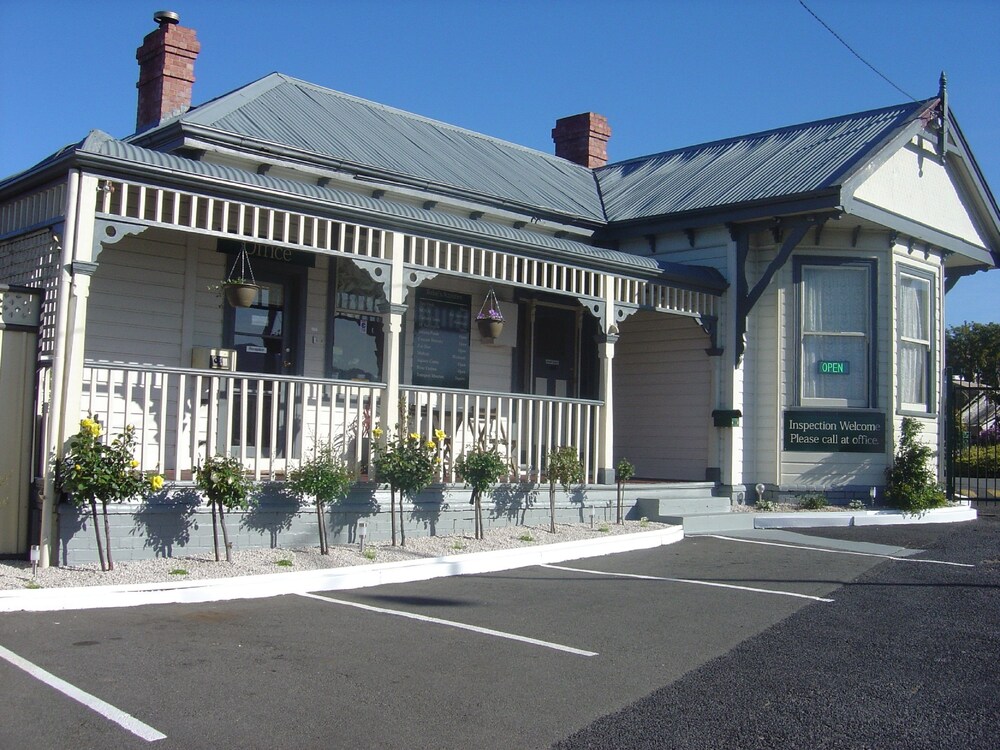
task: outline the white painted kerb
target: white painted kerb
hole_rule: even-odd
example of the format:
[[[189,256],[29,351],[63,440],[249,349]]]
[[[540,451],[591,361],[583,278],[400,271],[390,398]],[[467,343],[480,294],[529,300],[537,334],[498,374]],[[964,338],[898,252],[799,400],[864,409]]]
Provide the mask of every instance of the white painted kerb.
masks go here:
[[[0,612],[27,611],[51,611],[138,606],[148,604],[191,603],[271,597],[277,595],[362,588],[392,583],[403,583],[456,575],[478,574],[605,555],[672,544],[684,539],[681,526],[672,526],[664,529],[513,549],[451,555],[434,558],[348,567],[229,578],[144,584],[0,591]]]

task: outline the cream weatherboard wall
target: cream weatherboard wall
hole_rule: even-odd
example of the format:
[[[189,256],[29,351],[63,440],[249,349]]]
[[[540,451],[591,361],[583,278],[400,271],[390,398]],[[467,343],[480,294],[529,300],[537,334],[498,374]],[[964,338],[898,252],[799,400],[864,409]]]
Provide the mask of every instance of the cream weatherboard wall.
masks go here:
[[[693,319],[641,311],[621,323],[614,362],[615,402],[615,452],[618,457],[627,457],[636,467],[636,476],[685,480],[704,480],[709,463],[709,435],[712,406],[712,364],[705,352],[709,340]]]
[[[706,470],[722,471],[721,481],[738,484],[743,481],[741,470],[746,419],[739,428],[714,428],[711,413],[716,408],[743,408],[742,378],[732,370],[733,353],[727,343],[732,320],[728,294],[718,302],[717,345],[726,349],[719,357],[706,354],[713,342],[693,321],[671,316],[635,315],[643,324],[634,326],[627,318],[615,354],[615,455],[628,457],[637,467],[639,475],[697,480],[706,479]],[[729,271],[734,265],[734,243],[727,228],[718,226],[699,229],[691,234],[679,231],[656,235],[652,240],[637,237],[621,243],[620,250],[673,263],[715,268],[732,285]],[[655,370],[655,363],[644,362],[636,374],[634,358],[648,360],[650,351],[660,351],[663,364]],[[634,456],[656,456],[647,474]],[[643,443],[645,439],[660,443],[657,448]],[[680,383],[682,372],[692,380]],[[672,359],[684,369],[673,369]],[[641,425],[641,430],[633,435],[635,425]],[[674,461],[674,454],[684,457]],[[725,476],[729,465],[731,476]]]

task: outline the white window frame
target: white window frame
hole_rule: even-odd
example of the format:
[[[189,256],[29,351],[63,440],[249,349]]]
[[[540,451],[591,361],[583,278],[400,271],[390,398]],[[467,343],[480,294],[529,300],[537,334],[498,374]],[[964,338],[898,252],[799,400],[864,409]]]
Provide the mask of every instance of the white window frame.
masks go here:
[[[798,406],[840,408],[872,408],[875,403],[876,379],[876,332],[877,310],[876,298],[877,280],[877,260],[868,258],[797,256],[795,260],[794,277],[797,294],[797,323],[796,327],[797,341],[797,396]],[[805,269],[850,269],[865,274],[867,287],[864,298],[868,304],[864,331],[806,331],[805,326],[805,311],[806,295],[804,273]],[[805,349],[807,340],[811,336],[862,338],[864,342],[865,361],[859,365],[864,368],[864,397],[857,399],[806,396]],[[852,363],[852,367],[858,367],[859,363]]]
[[[904,413],[924,415],[933,413],[935,402],[935,391],[936,387],[934,362],[936,352],[935,348],[936,314],[937,301],[935,277],[930,271],[909,266],[899,266],[897,270],[895,307],[896,321],[897,403],[899,412]],[[903,317],[902,294],[904,276],[926,285],[926,294],[927,308],[923,310],[926,339],[903,335]],[[923,347],[924,353],[924,370],[925,400],[921,402],[904,402],[904,372],[902,352],[903,345]]]

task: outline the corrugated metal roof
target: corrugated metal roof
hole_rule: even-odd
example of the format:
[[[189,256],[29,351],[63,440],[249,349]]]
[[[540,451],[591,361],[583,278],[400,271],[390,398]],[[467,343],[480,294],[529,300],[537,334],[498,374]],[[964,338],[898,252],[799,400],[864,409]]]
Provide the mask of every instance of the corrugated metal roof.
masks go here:
[[[347,163],[495,198],[502,201],[592,221],[603,221],[604,215],[592,171],[561,158],[301,81],[275,72],[247,86],[194,109],[180,117],[181,121],[296,149]]]
[[[426,227],[427,235],[433,235],[435,228],[446,235],[457,232],[481,237],[484,245],[489,246],[491,239],[500,246],[520,246],[522,252],[542,256],[565,253],[581,264],[604,268],[614,266],[646,278],[660,278],[672,284],[711,291],[722,291],[727,285],[716,269],[662,262],[650,258],[588,245],[577,241],[523,230],[486,221],[473,219],[329,187],[263,175],[228,166],[192,160],[181,156],[147,149],[119,140],[99,131],[93,131],[78,147],[77,151],[107,156],[125,162],[168,170],[176,175],[184,174],[227,182],[237,186],[246,185],[286,194],[312,198],[334,206],[340,206],[388,223],[401,219]]]
[[[930,102],[918,102],[789,127],[680,149],[608,165],[595,170],[609,222],[626,221],[797,195],[834,187],[862,161],[872,156],[874,150],[922,112]]]

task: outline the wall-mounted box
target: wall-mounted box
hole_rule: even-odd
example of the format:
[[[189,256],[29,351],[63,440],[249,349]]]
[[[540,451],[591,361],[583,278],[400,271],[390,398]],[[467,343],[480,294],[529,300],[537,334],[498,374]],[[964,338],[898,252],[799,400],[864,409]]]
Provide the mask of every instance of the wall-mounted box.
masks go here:
[[[712,413],[714,427],[738,427],[742,414],[741,410],[714,410]]]
[[[229,371],[236,371],[237,354],[235,350],[203,347],[193,347],[191,366],[197,369],[205,369]]]

